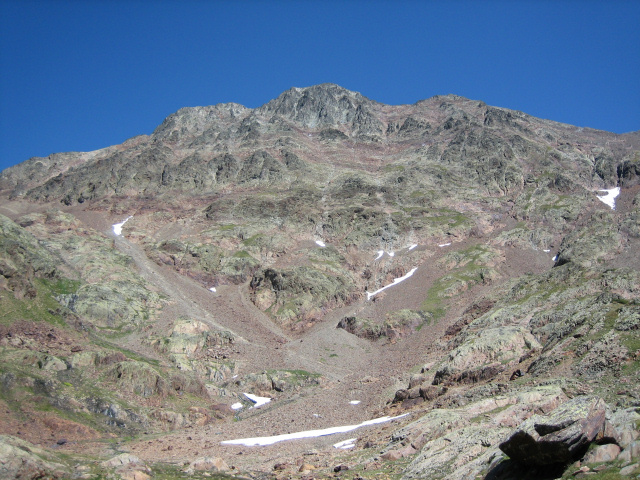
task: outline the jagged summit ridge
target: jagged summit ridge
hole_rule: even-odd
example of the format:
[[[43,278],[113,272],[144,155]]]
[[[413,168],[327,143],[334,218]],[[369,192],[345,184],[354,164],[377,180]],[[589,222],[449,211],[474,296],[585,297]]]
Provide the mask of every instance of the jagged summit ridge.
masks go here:
[[[280,115],[308,128],[317,128],[356,123],[361,123],[371,115],[370,110],[375,103],[357,92],[353,92],[334,84],[328,83],[305,88],[292,88],[284,92],[278,97],[258,109],[259,114],[273,114]]]
[[[553,162],[561,162],[556,175],[573,176],[572,181],[590,189],[617,184],[617,165],[637,146],[633,136],[623,136],[568,126],[454,95],[437,96],[409,105],[390,106],[373,101],[360,94],[330,83],[302,88],[291,88],[259,108],[251,109],[235,103],[183,108],[166,118],[150,136],[139,136],[122,144],[93,152],[74,154],[61,154],[43,159],[33,159],[0,173],[0,189],[42,200],[57,198],[71,204],[116,195],[146,194],[176,191],[214,194],[225,185],[292,182],[309,174],[308,165],[316,164],[318,178],[325,177],[323,169],[338,166],[351,169],[378,170],[396,162],[407,163],[422,173],[430,170],[430,183],[440,184],[446,178],[456,178],[458,184],[481,185],[485,192],[494,195],[522,188],[524,171],[539,168],[539,160],[553,153]],[[63,163],[55,159],[69,159]]]

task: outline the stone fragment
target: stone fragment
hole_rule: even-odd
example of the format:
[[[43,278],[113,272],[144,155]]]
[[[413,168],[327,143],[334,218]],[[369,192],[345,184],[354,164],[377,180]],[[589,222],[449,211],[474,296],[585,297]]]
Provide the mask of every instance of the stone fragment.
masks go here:
[[[316,469],[316,467],[310,464],[306,464],[306,463],[302,465],[301,465],[299,469],[299,472],[305,474],[310,473],[311,471]]]
[[[624,477],[629,476],[639,467],[639,464],[635,464],[629,465],[625,467],[620,470],[620,474]]]
[[[614,444],[608,444],[599,446],[588,453],[584,458],[583,463],[599,463],[611,461],[615,459],[620,452],[620,447]]]
[[[133,471],[119,472],[120,477],[124,480],[150,480],[150,475],[142,471],[138,470],[131,470]]]
[[[630,462],[632,459],[640,457],[640,441],[635,441],[630,444],[620,453],[618,457],[621,461],[626,462]]]
[[[125,465],[141,463],[141,460],[137,457],[133,455],[127,453],[123,453],[101,463],[101,466],[109,468],[118,467]]]
[[[189,468],[195,471],[214,471],[222,472],[230,470],[228,466],[224,460],[218,457],[199,457],[192,462],[189,466]]]

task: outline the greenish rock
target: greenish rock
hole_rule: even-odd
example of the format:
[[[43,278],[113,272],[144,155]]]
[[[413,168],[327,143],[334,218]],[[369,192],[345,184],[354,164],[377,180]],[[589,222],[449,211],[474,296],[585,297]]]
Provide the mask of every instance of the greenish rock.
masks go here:
[[[449,353],[443,363],[441,363],[436,373],[434,383],[440,383],[449,378],[458,379],[463,379],[465,373],[494,364],[504,365],[510,363],[515,363],[525,353],[541,350],[542,346],[526,328],[519,326],[504,326],[495,328],[488,328],[480,331],[474,336],[469,338],[460,346]],[[503,370],[496,366],[492,371],[498,372]]]
[[[8,435],[0,435],[0,477],[8,479],[30,479],[43,478],[58,479],[69,478],[69,468],[59,459],[55,455],[24,440]]]
[[[152,367],[146,363],[132,360],[117,363],[107,374],[107,378],[111,381],[115,382],[118,386],[126,391],[134,393],[143,397],[149,397],[153,395],[166,396],[169,392],[169,387],[166,380]]]
[[[333,307],[346,304],[356,299],[359,295],[354,292],[354,282],[348,275],[334,276],[326,274],[315,268],[303,266],[289,269],[276,269],[270,268],[262,270],[253,277],[250,284],[253,301],[260,309],[270,311],[273,316],[281,322],[292,323],[302,320],[312,319],[324,307]]]
[[[558,251],[557,266],[572,262],[582,266],[589,267],[596,265],[598,261],[610,257],[621,248],[621,238],[615,221],[611,213],[601,211],[593,214],[589,221],[584,227],[576,229],[563,239]]]

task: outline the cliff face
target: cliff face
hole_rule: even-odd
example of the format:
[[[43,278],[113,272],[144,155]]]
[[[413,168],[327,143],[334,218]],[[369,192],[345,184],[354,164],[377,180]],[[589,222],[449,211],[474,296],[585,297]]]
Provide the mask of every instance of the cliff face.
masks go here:
[[[605,465],[611,475],[631,465],[636,455],[640,300],[640,135],[620,135],[562,124],[452,95],[434,97],[411,105],[387,106],[332,84],[290,89],[256,110],[233,104],[185,108],[167,117],[154,132],[102,150],[34,158],[0,173],[0,299],[1,406],[8,412],[0,422],[5,450],[29,441],[48,449],[41,432],[63,442],[68,458],[51,451],[41,459],[29,457],[30,471],[65,477],[81,458],[81,440],[92,442],[95,457],[111,454],[99,445],[106,436],[131,436],[126,448],[141,457],[130,465],[105,462],[95,474],[177,474],[177,462],[194,463],[203,450],[221,468],[236,460],[234,452],[208,439],[211,424],[227,439],[353,424],[386,414],[411,413],[390,430],[372,429],[361,434],[355,448],[346,453],[319,442],[309,457],[309,445],[291,442],[270,460],[244,457],[233,466],[256,475],[278,463],[283,475],[305,477],[296,461],[320,478],[333,475],[334,464],[347,464],[365,477],[367,471],[407,478],[538,478],[558,476],[576,459],[590,464],[606,457],[584,452],[595,442],[615,453]],[[549,434],[562,431],[555,436],[580,445],[556,461],[549,454]],[[566,400],[588,393],[594,415],[575,412]],[[169,461],[163,445],[143,440],[142,432],[155,432],[175,447]],[[272,405],[250,410],[245,392],[272,397]],[[537,423],[556,425],[538,434],[529,418],[555,411]],[[503,452],[527,451],[525,459],[503,457]],[[573,424],[591,425],[594,432],[567,430]],[[311,418],[304,404],[309,398],[318,412]],[[354,395],[360,406],[342,406]],[[603,190],[619,187],[607,200]],[[601,409],[608,422],[598,424]]]

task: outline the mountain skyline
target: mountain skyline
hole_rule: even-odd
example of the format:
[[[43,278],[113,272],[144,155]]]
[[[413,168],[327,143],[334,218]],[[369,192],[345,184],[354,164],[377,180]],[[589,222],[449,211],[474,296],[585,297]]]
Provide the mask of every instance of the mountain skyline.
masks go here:
[[[567,2],[539,3],[474,2],[422,3],[351,2],[341,3],[247,2],[237,6],[231,2],[155,2],[152,10],[143,3],[95,2],[8,2],[0,4],[0,63],[4,74],[0,80],[0,170],[33,157],[71,151],[90,151],[118,144],[131,137],[151,133],[161,120],[182,107],[236,102],[255,109],[289,88],[333,82],[383,104],[410,104],[435,95],[454,94],[563,123],[621,133],[640,129],[640,95],[633,80],[638,77],[637,47],[640,35],[635,25],[640,12],[637,2]]]

